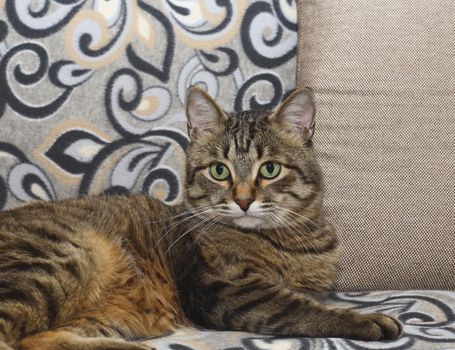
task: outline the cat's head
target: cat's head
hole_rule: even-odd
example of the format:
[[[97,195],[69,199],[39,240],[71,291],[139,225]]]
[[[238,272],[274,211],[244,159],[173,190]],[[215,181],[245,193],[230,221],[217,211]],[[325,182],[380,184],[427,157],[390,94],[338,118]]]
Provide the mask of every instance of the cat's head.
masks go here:
[[[252,230],[286,226],[302,217],[306,217],[320,209],[322,182],[320,171],[314,156],[311,139],[313,135],[315,110],[313,94],[310,89],[298,90],[294,92],[274,111],[254,110],[237,113],[228,113],[222,110],[211,97],[199,88],[190,87],[187,94],[186,111],[188,122],[188,132],[192,142],[187,151],[186,195],[185,202],[187,208],[207,222],[217,221],[244,229]]]

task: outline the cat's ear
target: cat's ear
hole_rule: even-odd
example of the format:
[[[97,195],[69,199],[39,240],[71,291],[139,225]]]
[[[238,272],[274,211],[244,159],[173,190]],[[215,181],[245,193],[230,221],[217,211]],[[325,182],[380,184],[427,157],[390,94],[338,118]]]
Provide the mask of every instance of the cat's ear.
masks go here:
[[[285,128],[293,132],[297,132],[301,134],[305,141],[307,141],[311,139],[314,133],[315,121],[315,113],[314,96],[312,90],[309,88],[305,88],[296,90],[286,99],[270,117],[271,122],[273,120],[281,124]]]
[[[188,131],[191,140],[197,139],[200,135],[200,134],[209,130],[213,127],[226,121],[227,120],[227,116],[211,97],[203,90],[195,86],[188,87],[186,98],[186,111]]]

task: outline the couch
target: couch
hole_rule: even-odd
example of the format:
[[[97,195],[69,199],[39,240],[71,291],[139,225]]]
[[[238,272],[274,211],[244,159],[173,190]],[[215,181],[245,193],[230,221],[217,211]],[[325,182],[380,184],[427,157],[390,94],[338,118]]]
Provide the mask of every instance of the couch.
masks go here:
[[[281,338],[246,333],[183,329],[159,338],[142,340],[158,349],[262,349],[455,349],[455,228],[454,215],[455,45],[455,7],[452,0],[422,1],[418,0],[346,1],[312,0],[202,1],[150,0],[126,1],[68,1],[0,0],[0,210],[36,200],[52,200],[93,193],[145,192],[171,205],[181,202],[184,150],[188,142],[182,104],[187,86],[200,83],[226,109],[274,108],[297,84],[314,88],[318,112],[315,145],[327,180],[326,212],[339,233],[343,257],[333,291],[325,297],[328,304],[354,308],[365,312],[378,311],[398,317],[404,324],[404,336],[395,341],[370,343],[340,339]]]

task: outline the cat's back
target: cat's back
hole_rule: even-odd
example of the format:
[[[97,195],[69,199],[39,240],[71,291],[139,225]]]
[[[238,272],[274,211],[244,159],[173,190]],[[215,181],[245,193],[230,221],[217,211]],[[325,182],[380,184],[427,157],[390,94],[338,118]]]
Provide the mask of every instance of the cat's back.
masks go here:
[[[37,226],[52,222],[57,225],[60,225],[62,229],[68,229],[67,225],[72,225],[78,228],[82,225],[96,225],[101,226],[113,223],[117,225],[130,220],[139,220],[145,218],[149,219],[156,216],[165,217],[175,211],[175,209],[166,205],[159,201],[144,195],[96,195],[49,202],[42,201],[30,203],[16,208],[0,212],[0,225],[15,225],[18,227],[24,224],[28,225],[33,224]]]

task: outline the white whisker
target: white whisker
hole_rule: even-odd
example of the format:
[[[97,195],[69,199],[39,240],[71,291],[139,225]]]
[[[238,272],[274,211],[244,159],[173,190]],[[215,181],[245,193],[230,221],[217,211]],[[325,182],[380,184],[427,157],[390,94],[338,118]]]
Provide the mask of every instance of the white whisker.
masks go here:
[[[195,243],[197,242],[199,238],[203,236],[208,230],[210,228],[216,224],[224,218],[224,216],[222,215],[218,215],[220,216],[214,218],[211,223],[210,223],[195,237],[194,242]]]
[[[308,238],[303,235],[300,234],[300,232],[294,230],[294,228],[286,223],[285,221],[276,214],[272,214],[283,224],[283,228],[287,229],[287,231],[291,233],[295,239],[299,242],[301,247],[304,247],[308,254],[310,253],[310,252],[306,244],[303,242],[302,237],[307,239],[308,243],[309,243],[314,247],[312,248],[316,249],[308,239]]]
[[[161,235],[154,247],[155,249],[157,246],[167,234],[180,225],[185,222],[193,218],[198,216],[202,216],[202,215],[213,211],[216,209],[210,208],[209,209],[201,210],[197,210],[193,211],[192,215],[190,215],[181,219],[176,222],[172,223],[172,225],[169,229],[169,226],[164,227],[162,230],[158,231],[159,232],[165,229],[167,229],[167,231]]]
[[[175,244],[183,238],[190,233],[195,229],[206,223],[206,222],[211,220],[213,218],[207,217],[206,217],[202,219],[202,221],[197,223],[193,225],[181,235],[169,246],[165,252],[165,254],[167,254]]]

